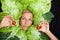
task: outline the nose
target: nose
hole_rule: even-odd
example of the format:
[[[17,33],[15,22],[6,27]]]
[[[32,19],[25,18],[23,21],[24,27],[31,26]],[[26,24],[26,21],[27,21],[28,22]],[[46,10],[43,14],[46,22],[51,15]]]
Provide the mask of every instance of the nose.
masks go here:
[[[25,25],[28,25],[28,20],[25,20]]]

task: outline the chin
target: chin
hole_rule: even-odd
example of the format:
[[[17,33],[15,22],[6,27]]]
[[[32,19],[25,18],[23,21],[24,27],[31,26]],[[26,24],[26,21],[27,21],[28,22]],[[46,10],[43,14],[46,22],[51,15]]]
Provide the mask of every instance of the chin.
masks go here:
[[[23,27],[23,30],[27,30],[29,28]]]

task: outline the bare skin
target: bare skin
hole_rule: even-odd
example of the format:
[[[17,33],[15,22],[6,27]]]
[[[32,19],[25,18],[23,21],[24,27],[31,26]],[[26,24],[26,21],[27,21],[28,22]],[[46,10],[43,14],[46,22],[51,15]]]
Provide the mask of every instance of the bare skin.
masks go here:
[[[27,30],[29,26],[31,26],[33,21],[33,17],[32,13],[28,13],[27,12],[23,13],[23,14],[20,21],[20,25],[22,26],[23,30]],[[52,40],[58,40],[51,32],[49,29],[49,23],[45,21],[43,21],[38,25],[41,26],[42,26],[40,30],[39,31],[45,32],[50,38]],[[0,29],[1,28],[5,26],[12,26],[10,22],[8,22],[13,20],[13,18],[11,16],[5,16],[2,21],[0,25]],[[11,19],[8,18],[10,17]]]
[[[54,36],[50,30],[49,29],[49,23],[45,21],[42,21],[40,24],[40,26],[42,26],[40,30],[39,31],[45,32],[49,37],[51,40],[58,40],[58,38]]]
[[[2,28],[8,26],[13,26],[11,23],[11,21],[15,20],[11,17],[13,16],[8,15],[3,18],[1,23],[0,24],[0,28]]]
[[[32,25],[32,17],[33,19],[32,13],[24,13],[21,18],[21,19],[20,23],[23,29],[26,30],[27,30],[30,25]]]

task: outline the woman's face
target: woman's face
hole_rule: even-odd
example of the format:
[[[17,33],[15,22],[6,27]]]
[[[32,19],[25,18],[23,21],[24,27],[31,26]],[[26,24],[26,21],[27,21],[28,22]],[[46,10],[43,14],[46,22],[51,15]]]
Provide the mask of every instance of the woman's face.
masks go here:
[[[32,13],[23,13],[22,18],[21,16],[20,24],[24,30],[28,30],[27,29],[31,24],[32,26],[33,17]]]

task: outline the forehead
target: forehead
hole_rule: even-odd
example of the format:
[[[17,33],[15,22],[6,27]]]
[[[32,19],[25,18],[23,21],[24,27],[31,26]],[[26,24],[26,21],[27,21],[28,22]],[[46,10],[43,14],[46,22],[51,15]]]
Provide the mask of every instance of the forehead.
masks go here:
[[[23,12],[22,17],[27,17],[32,18],[33,16],[33,14],[31,13],[24,13]]]

